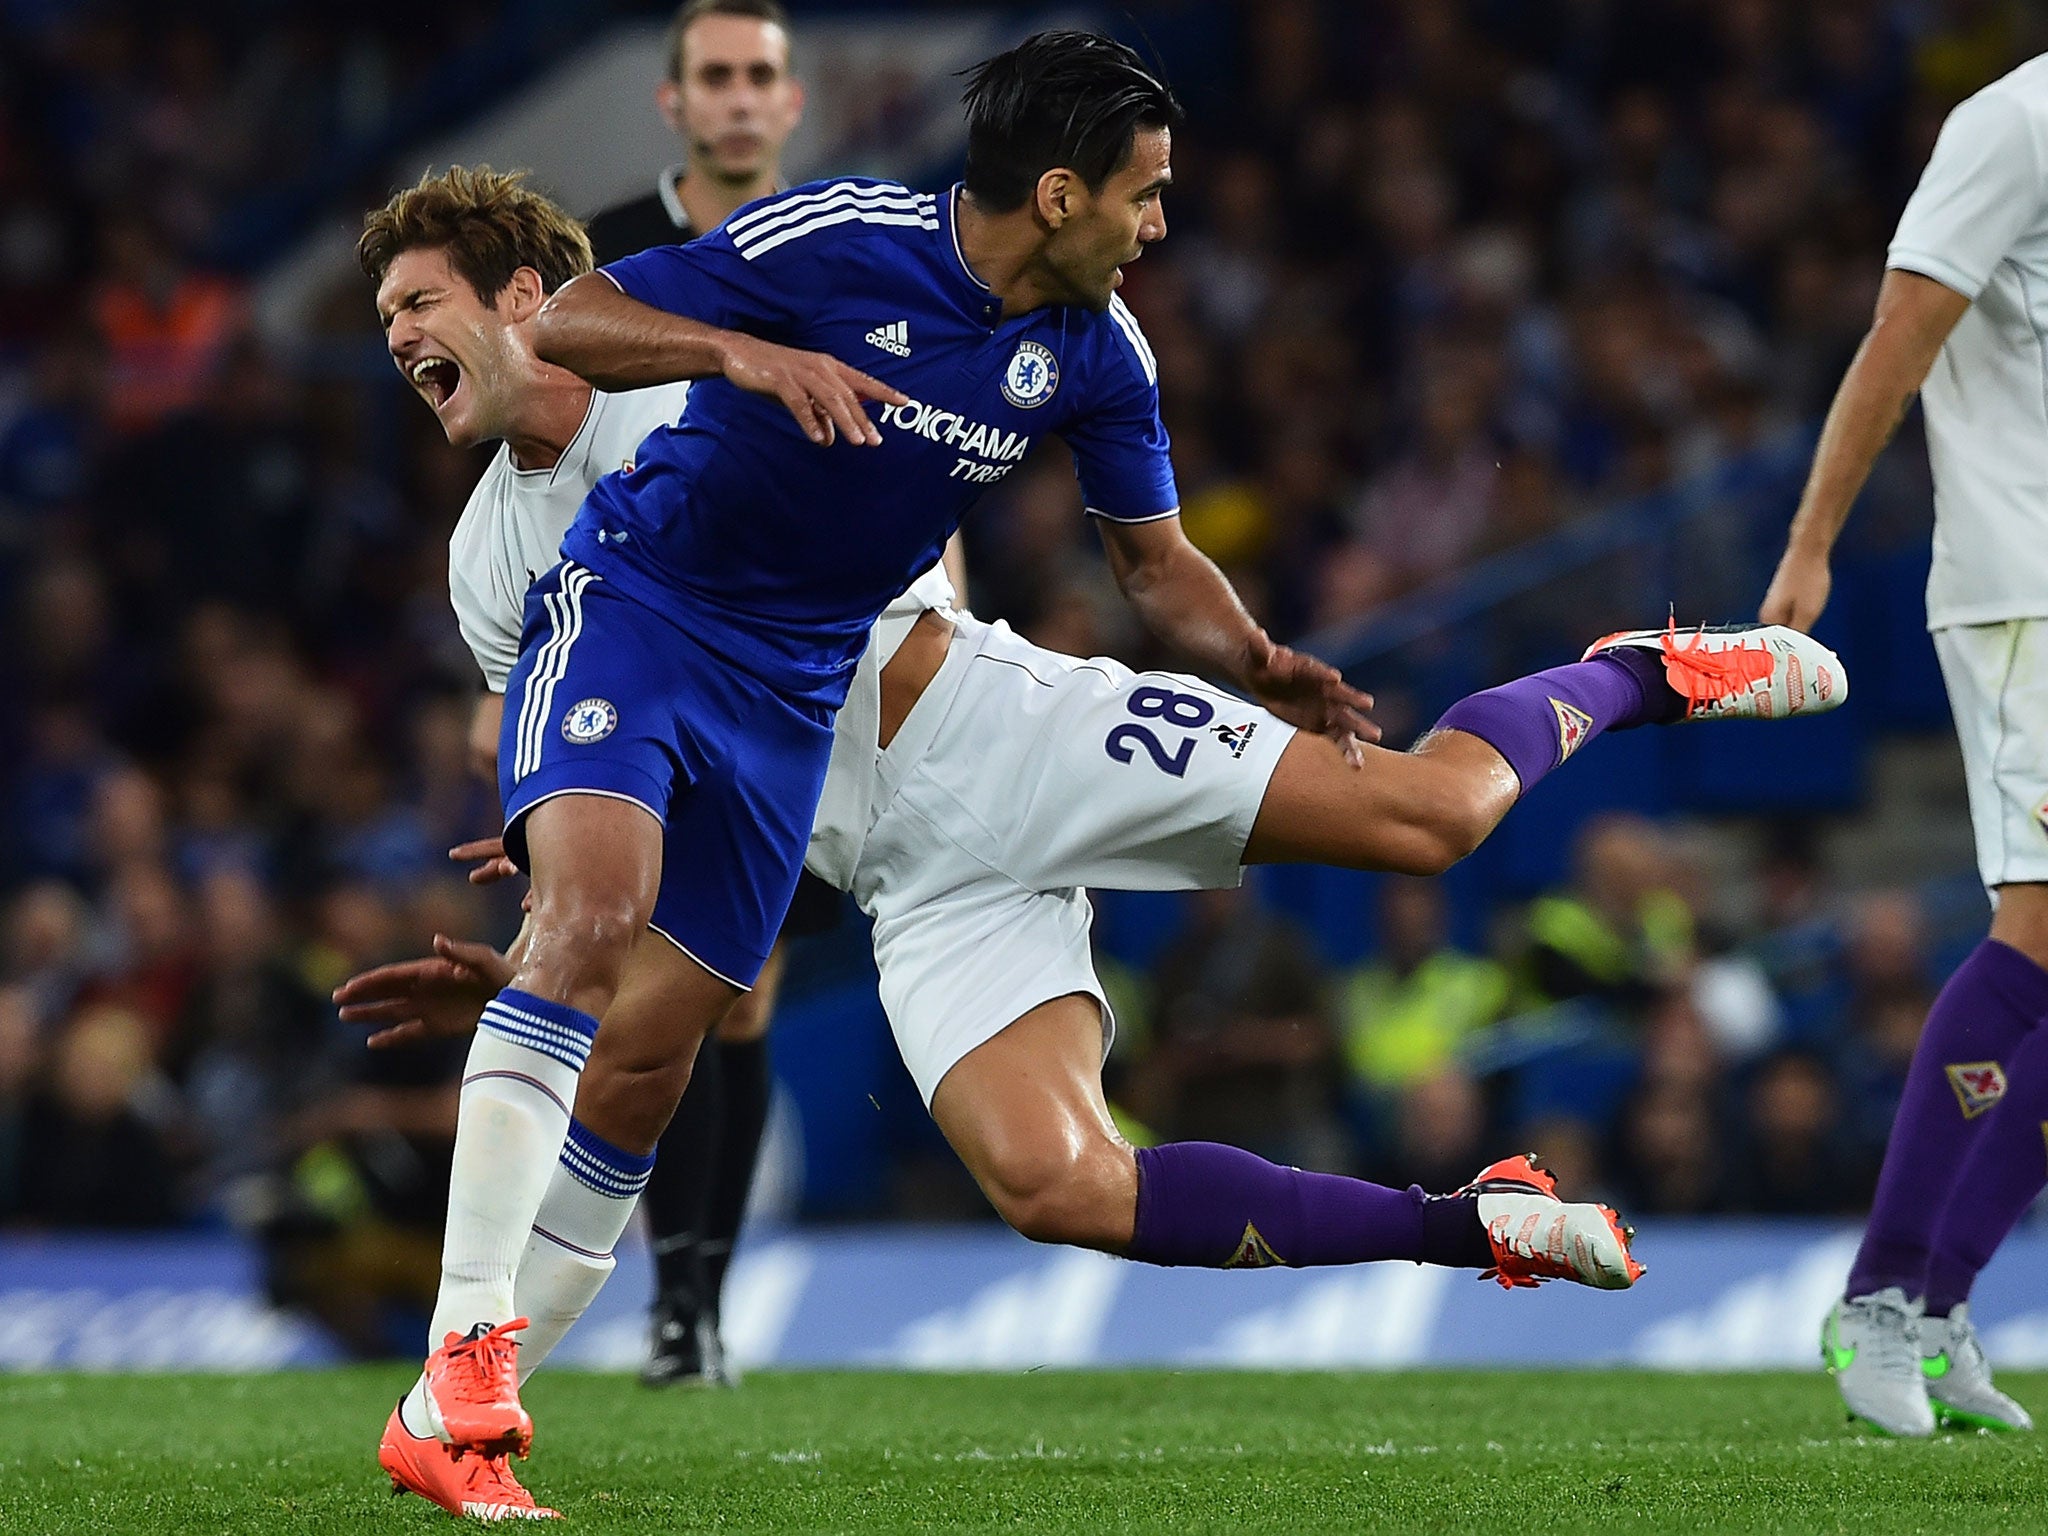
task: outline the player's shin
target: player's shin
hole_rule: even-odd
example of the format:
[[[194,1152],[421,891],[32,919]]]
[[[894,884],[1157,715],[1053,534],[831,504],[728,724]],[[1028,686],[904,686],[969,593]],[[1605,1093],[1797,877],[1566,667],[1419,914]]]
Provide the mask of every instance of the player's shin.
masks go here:
[[[2008,1055],[2003,1096],[1982,1118],[1982,1124],[1962,1161],[1937,1220],[1927,1269],[1926,1310],[1930,1317],[1946,1317],[1969,1298],[1976,1276],[2048,1183],[2048,1028],[2036,1027]]]
[[[565,1247],[535,1230],[521,1261],[515,1292],[518,1313],[530,1320],[521,1333],[516,1375],[522,1387],[593,1303],[616,1269],[614,1254],[595,1255]]]
[[[1524,794],[1601,731],[1675,720],[1683,713],[1684,701],[1664,683],[1662,661],[1646,653],[1620,650],[1540,672],[1457,701],[1436,724],[1434,730],[1458,730],[1482,739],[1499,752],[1516,774]]]
[[[451,1175],[441,1283],[430,1332],[430,1347],[437,1347],[448,1332],[463,1333],[479,1322],[494,1325],[513,1317],[513,1284],[516,1266],[563,1147],[578,1079],[597,1029],[596,1020],[578,1010],[508,987],[485,1008],[465,1069]]]
[[[519,1375],[522,1382],[537,1368],[595,1299],[615,1265],[614,1250],[632,1216],[655,1159],[626,1153],[573,1120],[521,1260],[515,1288],[515,1311],[530,1320],[520,1339]]]
[[[1957,1198],[1972,1198],[1958,1177],[1966,1154],[1989,1123],[1989,1111],[2005,1091],[2010,1054],[2048,1012],[2048,974],[2017,950],[1988,938],[1967,957],[1937,995],[1914,1055],[1890,1137],[1869,1222],[1844,1294],[1857,1298],[1895,1285],[1909,1297],[1924,1296],[1930,1252],[1943,1211]],[[2030,1166],[2039,1167],[2042,1148],[2035,1146]]]
[[[1137,1226],[1127,1256],[1156,1263],[1217,1267],[1320,1266],[1397,1259],[1475,1270],[1511,1289],[1562,1279],[1602,1289],[1626,1289],[1645,1273],[1630,1251],[1631,1232],[1608,1206],[1562,1201],[1551,1176],[1528,1156],[1503,1159],[1483,1169],[1471,1183],[1447,1196],[1428,1197],[1418,1188],[1400,1191],[1349,1178],[1274,1165],[1238,1149],[1207,1143],[1182,1143],[1138,1151]]]
[[[1156,1264],[1214,1267],[1319,1266],[1396,1259],[1478,1269],[1494,1262],[1476,1198],[1430,1199],[1418,1188],[1398,1190],[1354,1179],[1275,1165],[1242,1149],[1211,1143],[1185,1142],[1138,1150],[1137,1222],[1127,1256]]]

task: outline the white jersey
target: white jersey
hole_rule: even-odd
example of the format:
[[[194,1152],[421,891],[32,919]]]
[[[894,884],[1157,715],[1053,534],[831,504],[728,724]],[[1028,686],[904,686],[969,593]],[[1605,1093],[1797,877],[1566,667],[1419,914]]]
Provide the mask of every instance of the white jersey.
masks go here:
[[[532,582],[559,562],[559,544],[589,491],[601,477],[630,465],[642,440],[655,428],[678,420],[689,388],[685,382],[614,394],[594,390],[582,425],[552,469],[520,470],[513,465],[508,445],[501,444],[471,494],[450,541],[449,588],[458,624],[491,692],[502,694],[519,653],[525,596]]]
[[[557,563],[564,534],[596,480],[627,465],[648,433],[679,418],[689,386],[681,383],[611,394],[595,390],[580,430],[552,470],[516,470],[502,444],[470,497],[450,543],[449,586],[459,625],[491,691],[502,694],[518,656],[527,588]],[[955,593],[941,566],[934,566],[888,607],[876,624],[836,722],[832,754],[806,861],[814,874],[839,888],[848,889],[873,816],[880,721],[880,673],[924,610],[949,610]]]
[[[1888,266],[1930,277],[1973,301],[1948,339],[1921,390],[1935,494],[1936,523],[1927,604],[1932,629],[2048,616],[2048,54],[2019,67],[1959,105],[1950,115],[1889,247]]]

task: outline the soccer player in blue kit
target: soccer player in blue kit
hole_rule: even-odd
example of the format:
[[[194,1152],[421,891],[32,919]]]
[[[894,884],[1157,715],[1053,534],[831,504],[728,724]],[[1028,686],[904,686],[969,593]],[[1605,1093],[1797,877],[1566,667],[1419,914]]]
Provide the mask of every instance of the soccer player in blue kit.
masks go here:
[[[520,659],[507,685],[500,762],[508,850],[533,878],[528,938],[511,983],[486,1009],[465,1073],[433,1340],[442,1338],[410,1403],[455,1450],[524,1452],[533,1428],[517,1397],[513,1273],[564,1140],[582,1066],[595,1052],[623,1085],[684,1062],[765,961],[800,868],[829,753],[832,720],[875,617],[939,552],[965,509],[1048,431],[1065,437],[1122,587],[1159,635],[1297,725],[1352,741],[1374,737],[1366,699],[1324,664],[1271,643],[1215,568],[1181,536],[1151,353],[1115,294],[1121,266],[1162,236],[1176,101],[1122,46],[1085,33],[1049,33],[988,63],[971,94],[970,188],[937,197],[874,181],[820,183],[762,201],[690,245],[655,249],[565,285],[532,323],[535,354],[608,390],[701,378],[678,425],[649,437],[631,469],[598,482],[563,544],[563,561],[530,590]],[[643,929],[668,941],[632,974],[670,1000],[634,1030],[597,1030]],[[597,1170],[631,1178],[634,1151],[586,1148]],[[870,357],[876,378],[834,359]]]

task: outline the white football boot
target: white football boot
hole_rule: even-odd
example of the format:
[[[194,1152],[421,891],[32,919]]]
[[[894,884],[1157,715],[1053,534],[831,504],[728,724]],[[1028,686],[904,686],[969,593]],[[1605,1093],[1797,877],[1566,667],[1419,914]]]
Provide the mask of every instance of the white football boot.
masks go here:
[[[1682,633],[1669,623],[1663,630],[1626,631],[1605,636],[1587,649],[1582,660],[1623,648],[1653,651],[1662,655],[1666,681],[1686,703],[1685,720],[1770,719],[1815,714],[1838,708],[1848,697],[1848,678],[1840,659],[1828,648],[1797,629],[1774,625],[1706,626]]]
[[[1863,1297],[1839,1299],[1824,1321],[1821,1337],[1821,1355],[1851,1415],[1894,1437],[1923,1437],[1933,1434],[1935,1422],[1922,1369],[1920,1335],[1922,1303],[1894,1285]]]
[[[2033,1429],[2031,1417],[2021,1405],[1993,1385],[1991,1369],[1968,1315],[1968,1303],[1958,1305],[1947,1318],[1922,1317],[1919,1327],[1920,1365],[1932,1411],[1944,1427],[2005,1431]]]
[[[1537,1164],[1532,1153],[1495,1161],[1453,1196],[1474,1198],[1492,1250],[1495,1265],[1480,1276],[1495,1279],[1505,1288],[1534,1287],[1548,1279],[1564,1279],[1600,1289],[1628,1289],[1646,1272],[1629,1250],[1633,1234],[1612,1209],[1598,1204],[1564,1202],[1555,1194],[1555,1178]]]

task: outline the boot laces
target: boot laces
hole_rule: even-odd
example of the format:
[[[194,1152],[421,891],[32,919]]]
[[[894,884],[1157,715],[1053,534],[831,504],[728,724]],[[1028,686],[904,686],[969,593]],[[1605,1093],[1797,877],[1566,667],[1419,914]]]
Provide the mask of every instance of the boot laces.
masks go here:
[[[1881,1294],[1857,1299],[1849,1305],[1864,1310],[1871,1326],[1864,1339],[1857,1341],[1885,1374],[1897,1373],[1918,1374],[1920,1354],[1915,1325],[1917,1310],[1910,1304]]]
[[[447,1368],[457,1389],[467,1395],[496,1398],[516,1389],[517,1340],[512,1335],[529,1325],[527,1318],[517,1318],[448,1345]]]
[[[1682,640],[1675,629],[1675,617],[1668,617],[1662,643],[1667,683],[1686,698],[1686,718],[1690,719],[1700,705],[1719,701],[1771,676],[1776,662],[1767,647],[1745,641],[1711,649],[1706,646],[1704,625]]]
[[[518,1482],[509,1465],[509,1458],[501,1455],[484,1459],[472,1476],[470,1493],[480,1501],[530,1509],[535,1504],[529,1492]]]

